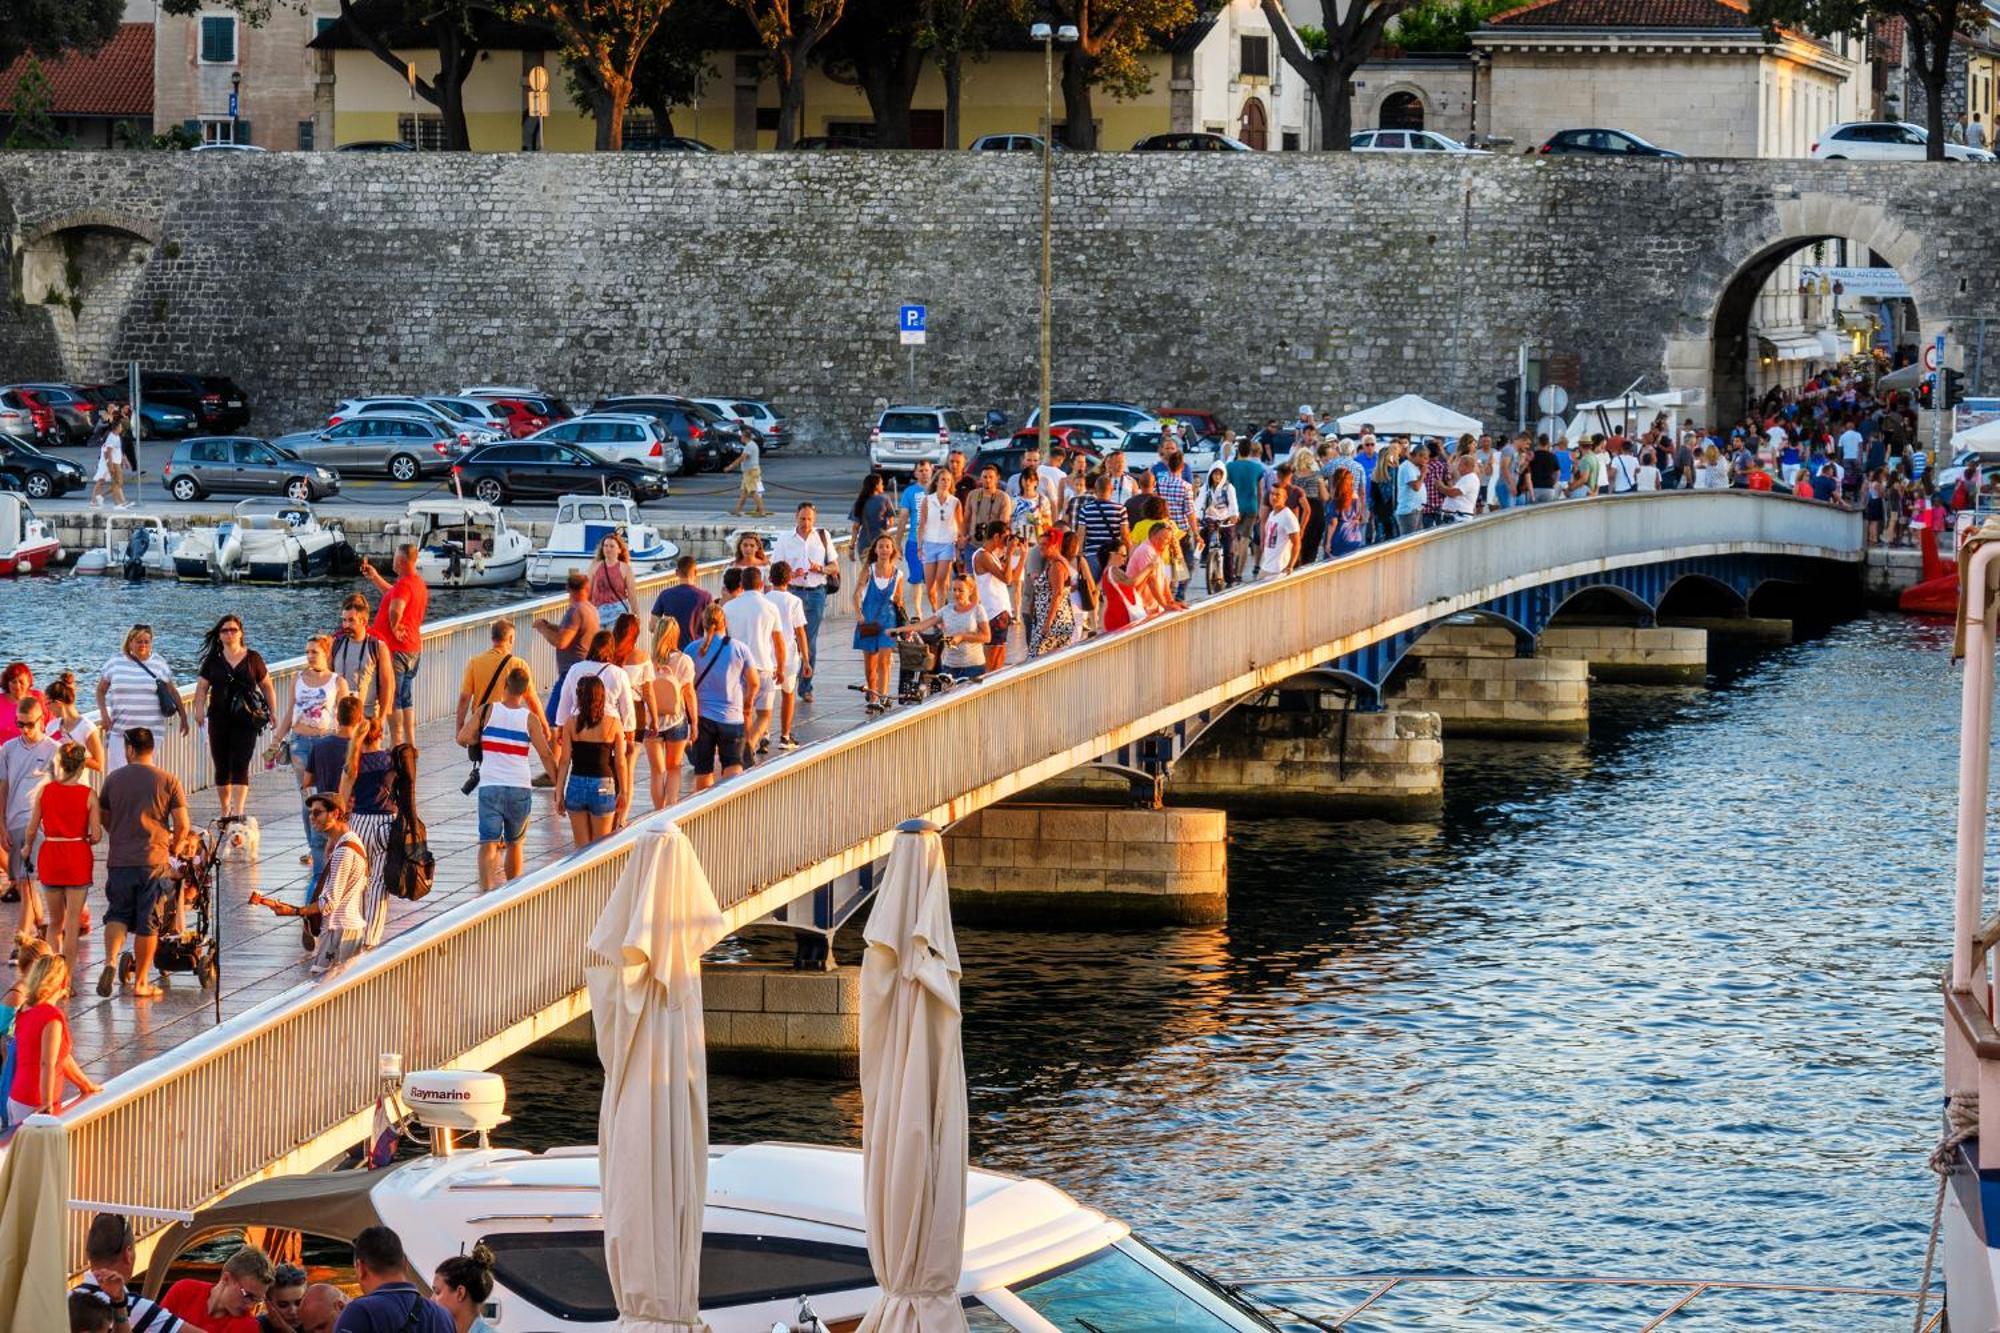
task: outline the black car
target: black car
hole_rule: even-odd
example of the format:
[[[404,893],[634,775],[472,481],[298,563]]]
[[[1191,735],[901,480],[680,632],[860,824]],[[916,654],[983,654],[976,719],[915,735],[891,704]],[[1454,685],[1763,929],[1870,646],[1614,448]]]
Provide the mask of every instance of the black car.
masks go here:
[[[726,420],[711,410],[689,400],[670,395],[625,395],[600,399],[592,405],[590,412],[636,413],[654,417],[680,441],[683,459],[681,471],[684,475],[723,469],[742,452],[737,442],[738,423]]]
[[[10,474],[18,480],[17,490],[35,500],[58,498],[87,484],[88,478],[78,464],[52,455],[19,438],[0,435],[0,473]]]
[[[1635,158],[1683,158],[1683,153],[1659,147],[1627,131],[1601,128],[1559,130],[1540,146],[1539,152],[1544,155],[1599,155]]]
[[[551,442],[523,440],[490,444],[476,449],[453,466],[452,473],[461,491],[493,505],[516,499],[553,498],[568,494],[602,493],[643,503],[666,496],[669,488],[663,473],[637,464],[607,460],[579,447]]]
[[[191,413],[197,431],[212,434],[228,434],[244,430],[250,419],[249,397],[229,377],[173,372],[141,371],[140,391],[143,402],[168,405]],[[114,381],[97,387],[108,400],[126,402],[129,394],[125,381]]]

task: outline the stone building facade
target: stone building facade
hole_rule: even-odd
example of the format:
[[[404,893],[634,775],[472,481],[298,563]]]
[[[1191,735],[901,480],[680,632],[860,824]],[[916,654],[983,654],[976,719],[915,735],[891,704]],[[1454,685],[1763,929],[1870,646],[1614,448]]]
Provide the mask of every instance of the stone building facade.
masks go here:
[[[314,119],[316,64],[306,44],[338,11],[337,0],[306,0],[300,5],[276,4],[262,22],[253,26],[232,8],[218,4],[194,15],[157,14],[155,21],[153,122],[157,133],[183,125],[207,142],[244,142],[271,150],[309,149],[319,145]],[[237,117],[230,117],[229,100],[232,89],[238,93]]]

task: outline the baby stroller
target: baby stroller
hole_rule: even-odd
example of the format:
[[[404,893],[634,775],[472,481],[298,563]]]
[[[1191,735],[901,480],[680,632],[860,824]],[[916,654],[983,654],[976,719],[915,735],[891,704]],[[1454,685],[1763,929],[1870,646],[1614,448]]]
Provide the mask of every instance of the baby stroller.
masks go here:
[[[934,694],[945,692],[957,683],[956,679],[939,669],[943,638],[941,630],[923,634],[899,636],[896,643],[897,663],[897,700],[903,704],[919,703]]]
[[[176,887],[163,911],[154,963],[162,986],[167,986],[173,973],[192,973],[203,989],[214,989],[219,975],[219,941],[213,909],[214,879],[219,839],[210,829],[195,830],[191,851],[171,861]],[[129,949],[120,955],[117,972],[122,985],[136,982],[136,963]],[[191,912],[193,925],[187,924]]]

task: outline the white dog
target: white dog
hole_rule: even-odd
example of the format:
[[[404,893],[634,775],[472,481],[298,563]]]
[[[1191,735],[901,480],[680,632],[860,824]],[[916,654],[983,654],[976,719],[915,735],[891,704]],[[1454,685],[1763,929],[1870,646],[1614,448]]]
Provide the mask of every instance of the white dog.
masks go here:
[[[218,854],[219,859],[234,864],[248,865],[255,864],[259,856],[261,834],[258,820],[251,816],[244,816],[223,826],[220,835],[221,843]]]

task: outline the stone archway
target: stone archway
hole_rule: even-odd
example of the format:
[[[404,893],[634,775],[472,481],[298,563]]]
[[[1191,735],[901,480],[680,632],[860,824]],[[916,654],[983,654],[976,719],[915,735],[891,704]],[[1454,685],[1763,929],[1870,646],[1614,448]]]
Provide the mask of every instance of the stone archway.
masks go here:
[[[1269,134],[1269,118],[1261,98],[1253,96],[1245,100],[1241,109],[1239,138],[1250,147],[1260,151],[1268,148]]]
[[[1692,419],[1723,426],[1742,412],[1747,394],[1747,327],[1750,310],[1771,274],[1786,260],[1816,242],[1846,239],[1859,243],[1861,257],[1871,251],[1892,266],[1911,284],[1926,337],[1930,336],[1937,314],[1923,302],[1918,278],[1926,269],[1918,237],[1879,203],[1860,203],[1850,196],[1806,193],[1777,201],[1761,223],[1742,225],[1707,257],[1698,262],[1683,287],[1682,304],[1666,343],[1663,367],[1667,388],[1689,392]]]
[[[161,241],[156,224],[99,210],[87,210],[39,225],[19,237],[13,252],[12,289],[25,305],[41,307],[47,315],[67,378],[90,379],[108,373],[112,346],[137,283]]]
[[[1419,130],[1425,128],[1426,106],[1422,95],[1411,88],[1398,88],[1385,94],[1378,106],[1376,119],[1378,128],[1389,129]]]

